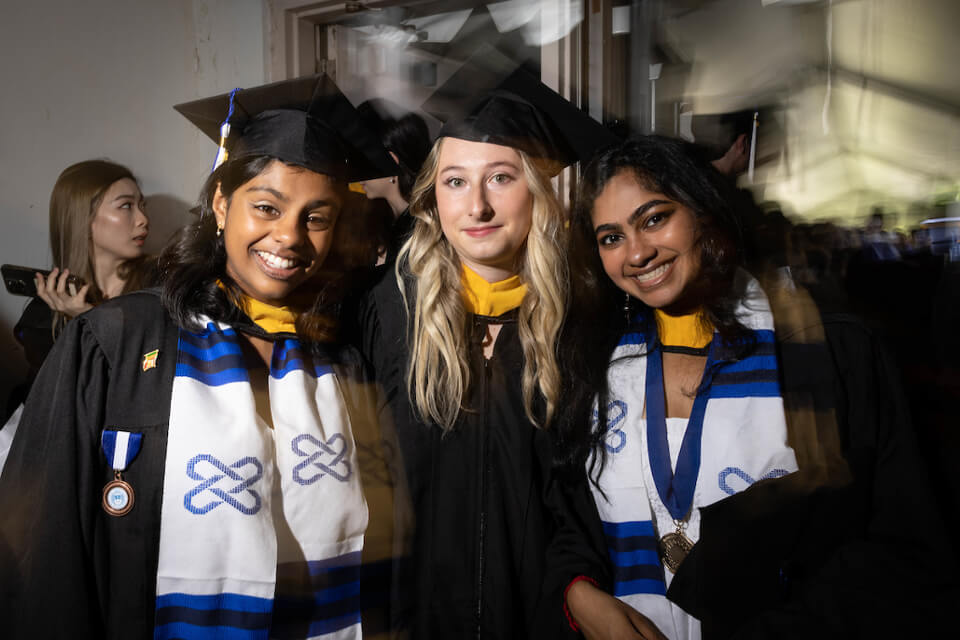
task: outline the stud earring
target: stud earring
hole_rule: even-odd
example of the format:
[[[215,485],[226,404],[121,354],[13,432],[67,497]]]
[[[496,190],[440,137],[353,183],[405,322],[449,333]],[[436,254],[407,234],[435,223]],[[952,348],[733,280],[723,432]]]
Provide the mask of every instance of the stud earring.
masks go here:
[[[390,180],[389,180],[391,184],[396,183],[396,177],[390,177]]]

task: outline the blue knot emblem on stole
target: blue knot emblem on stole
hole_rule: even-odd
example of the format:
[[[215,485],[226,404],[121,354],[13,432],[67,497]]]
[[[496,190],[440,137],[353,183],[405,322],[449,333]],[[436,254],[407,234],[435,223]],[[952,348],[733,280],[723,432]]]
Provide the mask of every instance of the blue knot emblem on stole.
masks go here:
[[[333,434],[325,443],[309,434],[300,434],[291,441],[291,446],[294,453],[306,458],[293,469],[293,478],[298,484],[306,486],[312,484],[326,474],[341,482],[346,482],[352,474],[352,467],[346,458],[348,451],[348,445],[345,437],[341,433]]]
[[[184,496],[184,506],[190,512],[199,515],[205,514],[222,504],[227,504],[245,515],[254,515],[261,509],[261,496],[250,487],[262,478],[263,466],[257,458],[249,456],[244,457],[229,465],[225,464],[210,454],[199,454],[187,462],[186,473],[192,479],[201,482]],[[208,491],[212,496],[209,501],[201,505],[196,504],[195,499]],[[222,489],[219,485],[222,480],[230,480],[224,484],[230,487],[226,490]],[[206,470],[206,475],[200,472]]]
[[[626,443],[626,435],[622,428],[617,428],[626,418],[628,407],[625,402],[618,400],[614,400],[608,404],[606,408],[607,422],[607,432],[604,439],[604,445],[610,454],[615,454],[621,451],[624,447]],[[599,413],[595,410],[592,415],[592,428],[596,429],[599,424]]]
[[[737,467],[727,467],[719,473],[718,482],[719,488],[726,493],[731,496],[745,489],[757,481],[744,471]],[[786,470],[777,468],[772,470],[760,477],[760,480],[775,478],[784,476],[790,473]],[[731,476],[738,478],[745,484],[738,489],[731,486],[728,480]]]

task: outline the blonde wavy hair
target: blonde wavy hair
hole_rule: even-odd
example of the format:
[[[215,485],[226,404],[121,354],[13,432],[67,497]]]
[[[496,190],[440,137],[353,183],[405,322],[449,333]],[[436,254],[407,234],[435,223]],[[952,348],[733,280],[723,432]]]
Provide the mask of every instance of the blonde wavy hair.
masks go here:
[[[435,189],[443,138],[434,143],[412,190],[410,210],[416,220],[413,232],[401,249],[395,267],[397,280],[408,312],[412,309],[412,328],[407,386],[414,406],[422,419],[433,421],[446,431],[452,428],[462,407],[464,395],[470,383],[466,319],[467,315],[461,296],[461,261],[442,232],[438,214]],[[517,149],[528,186],[533,198],[531,227],[524,247],[519,275],[528,288],[518,314],[519,335],[524,357],[522,392],[526,416],[540,429],[549,425],[559,402],[561,379],[557,343],[567,306],[569,291],[567,264],[563,254],[568,229],[566,214],[555,193],[546,166]],[[416,280],[415,292],[408,292],[403,272],[405,267]],[[534,408],[538,396],[544,401],[542,422]]]

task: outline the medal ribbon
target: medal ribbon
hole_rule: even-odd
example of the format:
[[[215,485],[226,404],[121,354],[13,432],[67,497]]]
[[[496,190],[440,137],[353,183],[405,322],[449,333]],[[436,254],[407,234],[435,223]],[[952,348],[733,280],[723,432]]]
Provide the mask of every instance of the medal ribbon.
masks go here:
[[[662,351],[658,346],[651,349],[648,341],[647,370],[645,385],[648,451],[650,466],[659,496],[675,521],[683,521],[690,512],[701,461],[701,450],[704,415],[710,392],[710,383],[715,364],[714,351],[716,339],[710,345],[702,381],[693,405],[677,459],[676,472],[671,467],[667,434],[663,374]]]
[[[103,430],[101,438],[101,445],[107,460],[115,471],[124,471],[140,451],[142,439],[142,434],[123,431]]]

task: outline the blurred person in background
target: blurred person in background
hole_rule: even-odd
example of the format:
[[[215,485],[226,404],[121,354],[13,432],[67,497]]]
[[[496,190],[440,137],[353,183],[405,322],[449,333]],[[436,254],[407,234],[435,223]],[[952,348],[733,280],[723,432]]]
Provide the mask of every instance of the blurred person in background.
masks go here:
[[[36,273],[37,298],[30,301],[14,329],[14,335],[23,346],[29,368],[26,382],[13,391],[9,406],[14,407],[23,401],[42,363],[69,319],[86,311],[105,300],[148,286],[156,276],[156,263],[145,256],[143,247],[149,232],[149,221],[145,211],[145,201],[135,177],[127,167],[104,160],[88,160],[69,166],[58,177],[50,197],[49,220],[50,243],[54,268],[47,277]],[[67,279],[72,275],[79,278],[85,283],[78,287]]]
[[[50,238],[54,267],[48,277],[36,273],[38,299],[32,300],[15,328],[15,334],[24,344],[32,368],[37,369],[67,321],[106,299],[140,288],[144,282],[143,273],[137,269],[143,262],[143,247],[149,232],[149,220],[145,211],[145,202],[136,179],[127,167],[103,160],[89,160],[72,165],[61,173],[52,191],[49,210]],[[83,280],[84,284],[79,289],[67,280],[71,274]]]
[[[363,181],[363,189],[368,199],[383,199],[389,207],[392,215],[378,263],[393,262],[400,246],[412,231],[414,220],[408,209],[416,176],[430,151],[431,143],[429,131],[423,118],[412,112],[404,112],[402,108],[384,99],[372,99],[358,105],[358,111],[369,127],[379,133],[382,142],[397,165],[397,175]]]

